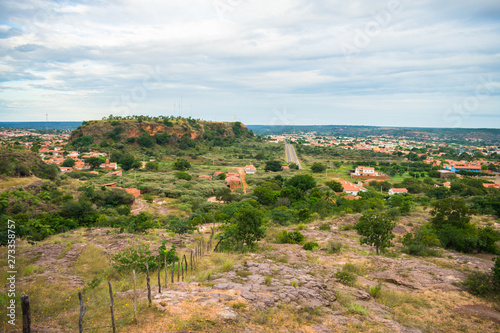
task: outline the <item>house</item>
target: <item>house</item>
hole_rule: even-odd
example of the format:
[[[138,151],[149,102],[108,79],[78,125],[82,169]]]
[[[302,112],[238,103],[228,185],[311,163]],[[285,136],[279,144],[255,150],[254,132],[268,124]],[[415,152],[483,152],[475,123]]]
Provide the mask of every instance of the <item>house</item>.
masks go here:
[[[389,189],[388,193],[389,195],[402,194],[407,194],[408,192],[409,191],[405,188],[392,188],[390,189]]]
[[[256,173],[256,169],[255,166],[251,165],[248,165],[244,167],[245,173],[248,174],[254,174]]]
[[[288,166],[283,166],[282,165],[281,170],[285,171],[286,170],[290,170],[290,167]]]
[[[87,170],[89,170],[91,168],[90,165],[87,164],[83,162],[76,162],[74,166],[74,170],[82,171]]]
[[[363,187],[359,185],[355,185],[349,182],[345,181],[341,181],[342,189],[343,187],[343,192],[351,194],[355,196],[357,196],[359,192],[366,192],[367,190]]]
[[[378,174],[379,173],[375,172],[375,168],[371,167],[358,166],[355,170],[354,174],[358,176],[378,176]]]
[[[449,161],[447,162],[449,163],[444,165],[445,169],[452,172],[457,173],[461,171],[477,172],[481,172],[481,165],[480,165],[476,163],[472,163],[465,161],[459,161],[461,162],[453,161]]]
[[[483,187],[488,188],[493,188],[500,189],[500,185],[499,184],[487,183],[483,183]]]
[[[73,170],[73,168],[71,167],[59,167],[60,171],[64,173],[65,172],[72,172]]]
[[[207,179],[212,180],[212,176],[208,175],[201,175],[197,178],[202,179]]]
[[[117,183],[115,182],[113,183],[103,184],[102,186],[106,187],[110,187],[113,188],[117,187]]]
[[[236,188],[242,187],[241,186],[241,181],[239,177],[231,176],[227,177],[226,178],[226,185],[232,190]]]
[[[120,170],[117,170],[119,171],[115,171],[108,174],[108,175],[117,176],[122,176],[122,172],[124,171]]]
[[[116,170],[117,168],[117,163],[109,163],[109,159],[106,159],[106,162],[101,164],[100,167],[101,169]]]
[[[139,189],[133,188],[121,188],[123,189],[127,192],[131,194],[137,199],[140,195],[141,193]]]

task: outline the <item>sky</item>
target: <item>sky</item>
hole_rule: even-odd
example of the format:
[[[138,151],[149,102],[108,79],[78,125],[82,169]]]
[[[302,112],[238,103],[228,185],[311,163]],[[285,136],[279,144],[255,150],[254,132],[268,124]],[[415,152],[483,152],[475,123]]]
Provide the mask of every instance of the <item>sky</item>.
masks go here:
[[[240,121],[246,124],[279,125],[356,125],[430,127],[500,128],[500,0],[459,1],[455,0],[364,0],[360,1],[292,0],[85,0],[78,1],[0,0],[0,121],[45,121],[47,113],[49,121],[75,121],[97,119],[110,115],[171,115],[221,121]]]

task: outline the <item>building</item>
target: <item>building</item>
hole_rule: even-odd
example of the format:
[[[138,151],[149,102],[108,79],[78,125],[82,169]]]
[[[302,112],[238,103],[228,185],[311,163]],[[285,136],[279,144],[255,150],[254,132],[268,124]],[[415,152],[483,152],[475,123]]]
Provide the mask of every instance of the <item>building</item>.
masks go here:
[[[256,169],[255,166],[251,165],[248,165],[244,167],[245,173],[248,174],[254,174],[256,173]]]
[[[355,185],[349,182],[345,181],[341,181],[342,189],[343,187],[343,192],[351,194],[355,196],[357,196],[359,192],[366,192],[367,190],[363,187],[360,185]]]
[[[212,180],[212,176],[208,175],[201,175],[197,178],[202,179],[207,179]]]
[[[232,190],[241,187],[241,181],[239,177],[233,176],[228,176],[230,177],[226,177],[226,185]]]
[[[116,170],[117,168],[117,163],[111,163],[110,164],[109,159],[107,159],[106,162],[101,164],[100,167],[101,169]]]
[[[455,161],[449,161],[447,162],[449,163],[444,165],[445,170],[451,171],[452,172],[457,173],[461,171],[477,172],[481,172],[481,165],[464,161],[457,162]]]
[[[409,191],[405,188],[391,188],[390,190],[389,188],[388,194],[390,195],[403,194],[407,194],[408,192]]]
[[[378,176],[378,174],[379,173],[375,172],[375,168],[371,167],[358,166],[355,170],[354,174],[357,176]]]
[[[67,172],[72,172],[73,170],[73,168],[71,167],[59,167],[60,171],[64,173]]]

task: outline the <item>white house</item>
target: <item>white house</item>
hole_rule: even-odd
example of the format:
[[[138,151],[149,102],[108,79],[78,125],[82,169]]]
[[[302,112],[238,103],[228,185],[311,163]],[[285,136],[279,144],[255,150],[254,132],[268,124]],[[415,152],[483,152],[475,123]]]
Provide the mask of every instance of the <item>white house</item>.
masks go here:
[[[256,173],[256,169],[255,166],[251,165],[248,165],[244,167],[245,173],[248,174],[254,174]]]
[[[389,188],[388,194],[391,195],[400,194],[404,194],[408,193],[408,190],[405,188],[391,188],[390,190]]]
[[[355,169],[355,175],[364,176],[378,176],[378,174],[373,167],[369,167],[359,166]]]
[[[342,180],[341,184],[344,192],[357,196],[359,192],[366,192],[367,190],[363,187],[359,185],[355,185],[349,182],[343,181]]]

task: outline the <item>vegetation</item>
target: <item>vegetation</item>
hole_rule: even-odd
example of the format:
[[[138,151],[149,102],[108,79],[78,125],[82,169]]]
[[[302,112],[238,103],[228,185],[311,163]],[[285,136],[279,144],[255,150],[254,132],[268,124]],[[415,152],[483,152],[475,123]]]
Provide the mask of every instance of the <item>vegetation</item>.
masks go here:
[[[360,239],[360,244],[367,244],[375,247],[378,254],[386,248],[393,246],[391,241],[395,236],[392,231],[396,225],[395,223],[384,214],[378,214],[371,210],[369,210],[361,217],[354,227],[358,233],[358,234],[362,236]]]

